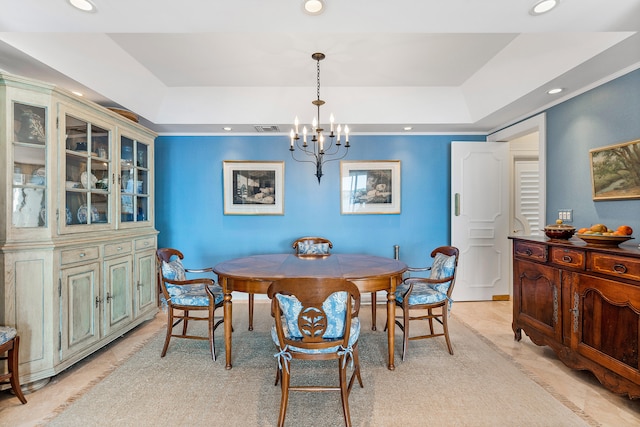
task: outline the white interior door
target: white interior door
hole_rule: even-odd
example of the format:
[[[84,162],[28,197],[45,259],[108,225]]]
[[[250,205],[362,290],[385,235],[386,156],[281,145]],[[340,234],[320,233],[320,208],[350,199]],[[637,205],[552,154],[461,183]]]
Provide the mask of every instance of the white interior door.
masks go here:
[[[509,205],[509,144],[501,142],[453,142],[451,150],[451,185],[452,189],[451,226],[451,244],[460,250],[460,257],[453,299],[461,301],[482,300],[491,300],[495,296],[509,295],[509,270],[510,245],[507,238],[508,234],[510,210]]]

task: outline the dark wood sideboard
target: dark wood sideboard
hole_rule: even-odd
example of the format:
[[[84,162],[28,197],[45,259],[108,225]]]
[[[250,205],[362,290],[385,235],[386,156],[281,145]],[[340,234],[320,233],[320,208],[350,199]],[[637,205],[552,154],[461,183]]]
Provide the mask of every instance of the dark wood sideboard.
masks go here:
[[[534,236],[530,237],[510,237],[513,241],[513,329],[516,340],[521,341],[523,330],[535,344],[549,346],[566,365],[572,368],[591,371],[604,386],[615,393],[627,395],[634,399],[640,397],[640,376],[639,353],[640,327],[640,250],[635,244],[618,247],[599,247],[588,245],[576,238],[568,240],[557,240]]]

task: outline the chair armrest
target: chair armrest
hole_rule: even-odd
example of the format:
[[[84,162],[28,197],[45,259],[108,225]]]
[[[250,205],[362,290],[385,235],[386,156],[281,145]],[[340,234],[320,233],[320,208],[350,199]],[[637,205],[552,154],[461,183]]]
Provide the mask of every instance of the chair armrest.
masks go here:
[[[430,271],[431,269],[431,267],[407,267],[407,270],[405,271]]]
[[[192,273],[200,273],[209,272],[213,272],[213,268],[211,267],[206,267],[208,268],[198,269],[186,269],[185,267],[185,272]]]
[[[436,279],[417,277],[407,278],[403,280],[403,283],[406,283],[410,285],[414,283],[419,283],[417,282],[432,284],[446,283],[447,282],[452,281],[454,276],[449,276],[442,279]]]
[[[163,278],[163,281],[170,284],[180,286],[198,284],[204,284],[208,286],[212,286],[215,285],[215,281],[213,279],[207,278],[199,278],[182,281],[173,280],[165,278]]]

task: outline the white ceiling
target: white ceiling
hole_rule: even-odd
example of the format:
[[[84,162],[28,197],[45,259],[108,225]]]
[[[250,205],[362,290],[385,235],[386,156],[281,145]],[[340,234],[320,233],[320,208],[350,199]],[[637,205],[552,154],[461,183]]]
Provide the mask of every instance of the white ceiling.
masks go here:
[[[313,52],[324,52],[328,58],[321,62],[321,98],[326,101],[321,119],[325,124],[331,111],[339,122],[348,124],[354,133],[401,133],[405,126],[413,126],[412,132],[491,132],[640,66],[640,0],[562,0],[558,8],[536,18],[527,12],[535,0],[325,0],[326,10],[320,17],[303,14],[300,0],[93,0],[98,13],[86,13],[75,10],[64,0],[22,0],[3,7],[0,16],[0,70],[48,81],[70,90],[78,90],[102,105],[126,108],[140,115],[144,124],[161,133],[224,133],[223,126],[231,126],[236,133],[255,133],[255,125],[278,126],[283,135],[288,133],[295,115],[308,124],[316,112],[310,102],[316,98],[316,63],[310,58]],[[550,96],[545,92],[555,86],[566,88],[561,95]]]

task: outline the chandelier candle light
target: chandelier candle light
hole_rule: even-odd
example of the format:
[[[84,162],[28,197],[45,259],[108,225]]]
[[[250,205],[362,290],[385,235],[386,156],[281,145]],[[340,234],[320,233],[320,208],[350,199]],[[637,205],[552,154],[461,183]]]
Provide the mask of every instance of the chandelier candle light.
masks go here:
[[[316,167],[316,176],[320,185],[322,174],[322,167],[325,162],[340,160],[345,157],[349,148],[349,129],[347,125],[343,127],[338,124],[334,131],[334,117],[332,113],[329,119],[330,127],[328,136],[328,140],[325,140],[324,130],[320,124],[320,108],[325,102],[320,99],[320,61],[326,57],[323,53],[315,53],[311,56],[317,63],[317,99],[311,102],[317,107],[317,116],[313,118],[310,131],[304,125],[302,129],[302,143],[300,143],[299,128],[299,121],[297,115],[294,121],[294,127],[290,133],[290,149],[293,160],[300,162],[307,162],[314,163]],[[309,157],[309,160],[297,159],[295,155],[296,148]],[[341,145],[341,136],[344,131],[345,145]],[[310,144],[307,139],[309,131],[311,134],[310,139]],[[342,146],[344,149],[340,155]]]

